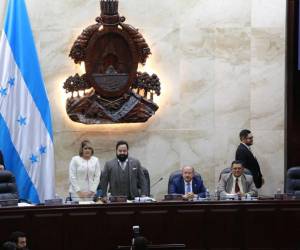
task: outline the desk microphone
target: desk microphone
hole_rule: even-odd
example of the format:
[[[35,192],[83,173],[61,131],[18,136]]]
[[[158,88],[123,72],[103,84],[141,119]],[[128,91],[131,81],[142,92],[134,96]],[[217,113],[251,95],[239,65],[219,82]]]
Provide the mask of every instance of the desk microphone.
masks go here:
[[[164,177],[160,177],[151,187],[151,189],[155,186],[164,179],[162,178]]]

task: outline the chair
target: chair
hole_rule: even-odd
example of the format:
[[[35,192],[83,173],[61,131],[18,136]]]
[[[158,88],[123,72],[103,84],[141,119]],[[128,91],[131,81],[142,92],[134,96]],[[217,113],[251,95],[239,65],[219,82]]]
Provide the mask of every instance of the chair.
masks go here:
[[[0,172],[0,200],[13,200],[18,199],[18,195],[16,183],[14,175],[9,171],[5,170],[1,171]]]
[[[170,188],[171,184],[173,181],[173,179],[178,177],[178,176],[182,175],[182,171],[181,170],[177,170],[173,172],[172,172],[169,177],[168,186],[168,195],[170,192]],[[199,173],[195,171],[194,174],[194,176],[198,177],[197,176],[201,178],[199,179],[202,179],[200,174]]]
[[[147,188],[146,193],[147,196],[150,196],[150,178],[148,170],[144,167],[142,167],[142,170],[144,174],[146,181]]]
[[[286,192],[289,193],[293,194],[298,193],[300,192],[300,166],[296,166],[288,169],[287,173],[286,182]]]
[[[223,169],[220,174],[219,177],[219,182],[220,180],[222,175],[225,174],[232,172],[231,171],[231,167],[229,167],[224,169]],[[252,174],[250,170],[246,168],[244,168],[244,174],[247,175],[251,175],[252,177]]]

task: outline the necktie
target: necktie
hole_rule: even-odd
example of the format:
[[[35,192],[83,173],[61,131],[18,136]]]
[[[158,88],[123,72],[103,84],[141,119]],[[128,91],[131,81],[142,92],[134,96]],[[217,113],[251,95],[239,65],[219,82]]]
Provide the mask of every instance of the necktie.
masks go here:
[[[239,193],[240,192],[240,188],[238,182],[238,178],[236,178],[235,187],[235,193]]]
[[[191,186],[190,182],[188,183],[187,184],[186,192],[189,193],[191,192]]]

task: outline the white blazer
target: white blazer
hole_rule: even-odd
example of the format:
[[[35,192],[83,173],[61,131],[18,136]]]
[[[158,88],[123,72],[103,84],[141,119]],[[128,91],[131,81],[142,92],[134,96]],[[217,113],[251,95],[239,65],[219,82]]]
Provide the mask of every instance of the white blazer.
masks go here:
[[[100,164],[98,158],[93,156],[88,160],[86,160],[83,158],[79,156],[74,156],[71,161],[69,167],[69,179],[70,183],[69,192],[74,195],[71,196],[76,197],[76,192],[81,191],[88,192],[86,191],[91,191],[95,193],[96,193],[97,188],[100,181],[100,175],[101,171],[100,168]]]

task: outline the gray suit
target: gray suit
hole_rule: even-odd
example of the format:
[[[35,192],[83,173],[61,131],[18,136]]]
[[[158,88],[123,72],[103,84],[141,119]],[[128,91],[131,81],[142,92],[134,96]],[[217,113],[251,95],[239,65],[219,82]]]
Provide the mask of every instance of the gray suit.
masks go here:
[[[147,185],[146,180],[139,161],[131,157],[128,157],[128,162],[125,169],[126,172],[121,172],[123,171],[119,165],[117,158],[114,159],[105,163],[104,169],[101,175],[100,183],[103,194],[103,196],[107,196],[107,189],[109,183],[109,191],[112,196],[125,195],[130,199],[135,199],[133,198],[142,195],[146,195],[147,191]],[[139,187],[141,191],[139,193]]]
[[[219,195],[221,196],[231,193],[234,183],[234,179],[232,173],[226,173],[228,174],[223,174],[222,173],[221,178],[218,184],[217,190]],[[241,174],[241,180],[242,186],[244,193],[247,193],[251,195],[252,196],[257,196],[257,190],[255,186],[253,181],[253,177],[251,175],[247,175],[243,174],[242,176]]]

